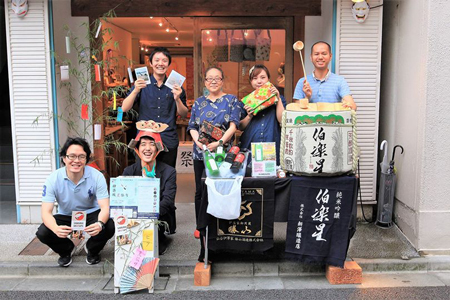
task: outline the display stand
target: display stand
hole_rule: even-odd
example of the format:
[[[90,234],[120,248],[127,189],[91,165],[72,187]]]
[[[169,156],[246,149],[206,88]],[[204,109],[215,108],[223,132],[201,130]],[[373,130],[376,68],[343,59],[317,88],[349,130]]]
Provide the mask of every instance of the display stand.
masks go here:
[[[159,215],[160,180],[157,178],[129,177],[120,177],[116,178],[111,178],[110,189],[111,200],[110,205],[110,215],[114,218],[116,228],[114,240],[115,249],[114,256],[114,293],[126,293],[148,288],[150,294],[154,292],[154,278],[159,277],[159,268],[155,268],[159,261],[158,256],[159,252],[158,245],[158,227],[157,222]],[[154,258],[157,260],[150,260],[147,258]]]
[[[158,246],[158,233],[157,235],[158,226],[155,226],[155,220],[139,219],[130,219],[128,223],[139,222],[139,224],[131,228],[130,227],[131,244],[119,245],[117,237],[115,235],[114,270],[114,291],[116,294],[120,292],[120,280],[125,268],[129,263],[132,258],[133,254],[139,247],[143,247],[143,231],[146,230],[153,230],[152,245],[144,246],[146,249],[146,257],[153,257],[158,258],[159,251]],[[159,278],[159,266],[155,274],[155,278]],[[154,292],[154,283],[152,288],[148,290],[150,294]]]

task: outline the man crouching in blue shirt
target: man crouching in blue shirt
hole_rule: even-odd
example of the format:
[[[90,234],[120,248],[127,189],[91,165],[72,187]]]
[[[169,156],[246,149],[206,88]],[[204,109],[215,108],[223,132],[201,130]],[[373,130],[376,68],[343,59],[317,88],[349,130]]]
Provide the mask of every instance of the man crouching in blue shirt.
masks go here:
[[[85,139],[79,138],[68,138],[61,150],[60,154],[65,166],[53,172],[47,179],[43,188],[41,212],[43,223],[37,230],[36,235],[42,243],[46,244],[55,252],[59,254],[58,264],[62,267],[68,267],[72,261],[72,257],[75,247],[73,243],[68,237],[71,232],[72,211],[85,211],[87,215],[86,226],[84,230],[90,237],[85,246],[87,254],[86,262],[91,265],[99,263],[101,259],[99,254],[107,242],[114,234],[115,229],[114,223],[109,216],[109,196],[105,178],[99,171],[86,165],[89,160],[91,152],[89,145]],[[58,214],[52,215],[55,199],[58,204]]]

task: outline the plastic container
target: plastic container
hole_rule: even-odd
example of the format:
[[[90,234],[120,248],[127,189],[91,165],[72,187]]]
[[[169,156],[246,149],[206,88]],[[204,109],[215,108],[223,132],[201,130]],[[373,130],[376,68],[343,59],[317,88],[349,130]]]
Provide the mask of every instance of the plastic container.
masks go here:
[[[241,176],[245,177],[246,168],[248,160],[249,155],[249,151],[243,152],[244,156],[245,154],[245,159],[238,172],[237,173],[233,173],[230,169],[231,168],[221,168],[222,164],[226,164],[226,162],[222,162],[219,166],[219,173],[218,175],[214,175],[209,172],[208,168],[205,167],[206,176],[210,178],[236,178],[237,176]],[[205,153],[203,153],[203,157],[205,160]],[[215,152],[211,154],[215,155]]]

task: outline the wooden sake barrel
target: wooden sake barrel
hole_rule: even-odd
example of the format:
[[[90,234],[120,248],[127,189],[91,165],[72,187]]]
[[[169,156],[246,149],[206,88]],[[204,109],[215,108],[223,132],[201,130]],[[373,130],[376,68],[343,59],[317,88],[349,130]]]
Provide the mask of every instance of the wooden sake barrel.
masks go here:
[[[356,130],[356,115],[354,111],[343,108],[340,103],[314,103],[309,105],[307,109],[301,109],[298,104],[290,104],[284,112],[282,122],[282,131],[280,152],[281,168],[292,174],[314,176],[332,176],[355,172],[357,165],[358,153]]]

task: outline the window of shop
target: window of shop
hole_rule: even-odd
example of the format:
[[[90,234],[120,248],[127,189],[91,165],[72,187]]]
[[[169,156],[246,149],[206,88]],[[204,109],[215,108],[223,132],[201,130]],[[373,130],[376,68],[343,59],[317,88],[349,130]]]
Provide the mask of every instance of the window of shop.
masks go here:
[[[283,94],[285,85],[284,67],[285,63],[285,30],[281,29],[241,29],[223,30],[203,29],[201,35],[202,46],[201,51],[201,60],[202,70],[202,75],[209,66],[219,66],[224,72],[226,79],[224,82],[224,91],[228,93],[236,95],[241,99],[254,90],[249,83],[249,72],[252,67],[257,64],[263,64],[268,68],[271,76],[271,81]],[[203,77],[200,86],[204,86]],[[203,90],[203,95],[206,91],[207,90]]]

